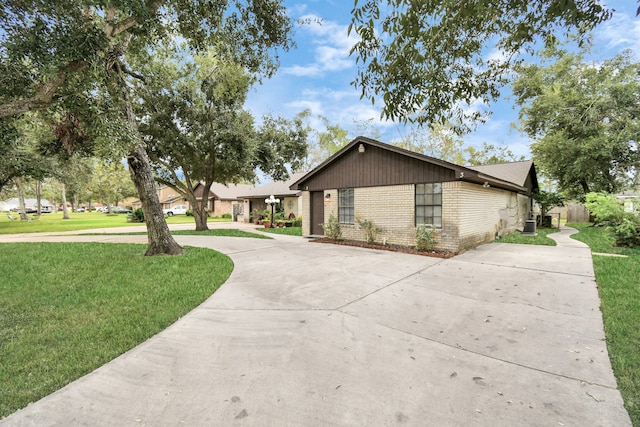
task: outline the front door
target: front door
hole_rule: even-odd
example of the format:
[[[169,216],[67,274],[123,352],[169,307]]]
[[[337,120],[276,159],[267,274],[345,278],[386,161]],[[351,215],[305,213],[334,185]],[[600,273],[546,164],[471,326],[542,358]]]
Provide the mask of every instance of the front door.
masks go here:
[[[311,213],[310,217],[311,223],[310,230],[312,235],[324,235],[324,229],[321,227],[324,222],[324,195],[323,191],[310,192],[311,202]]]

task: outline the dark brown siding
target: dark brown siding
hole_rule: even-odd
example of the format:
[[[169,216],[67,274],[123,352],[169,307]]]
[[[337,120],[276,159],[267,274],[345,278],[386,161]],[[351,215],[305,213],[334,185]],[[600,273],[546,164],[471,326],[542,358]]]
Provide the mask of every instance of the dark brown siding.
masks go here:
[[[324,230],[321,224],[324,223],[324,195],[323,191],[310,192],[311,208],[311,213],[310,217],[311,223],[311,227],[310,225],[312,235],[324,235]]]
[[[449,169],[406,156],[370,145],[365,145],[365,153],[359,153],[356,145],[333,163],[329,165],[321,172],[304,182],[299,183],[302,190],[314,191],[337,188],[350,188],[380,186],[421,183],[454,181],[456,177],[454,169]]]

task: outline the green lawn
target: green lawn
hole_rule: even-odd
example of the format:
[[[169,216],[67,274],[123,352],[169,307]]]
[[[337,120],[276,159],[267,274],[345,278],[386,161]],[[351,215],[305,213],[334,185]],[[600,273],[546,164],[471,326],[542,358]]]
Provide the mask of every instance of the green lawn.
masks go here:
[[[263,234],[243,231],[244,230],[232,229],[210,229],[205,231],[187,230],[172,230],[171,235],[184,235],[207,236],[215,236],[236,237],[247,238],[272,239],[272,238]],[[146,235],[147,231],[141,231],[139,232],[123,232],[119,233],[115,232],[111,233],[78,233],[82,235]]]
[[[53,392],[68,383],[88,373],[159,332],[204,301],[227,279],[233,268],[233,263],[227,256],[208,249],[185,247],[184,255],[177,257],[144,257],[145,245],[82,243],[0,243],[0,405],[0,419],[21,408]],[[203,277],[201,267],[206,265],[206,273]]]
[[[595,228],[588,224],[567,224],[581,231],[572,237],[589,245],[593,252],[600,253],[625,254],[627,258],[593,255],[593,263],[601,301],[608,350],[614,372],[628,412],[634,426],[640,427],[640,249],[617,248],[612,246],[613,238],[602,228]]]
[[[140,225],[145,224],[127,222],[127,214],[107,214],[95,212],[75,213],[70,214],[71,219],[67,220],[62,220],[62,212],[54,213],[42,214],[39,218],[29,214],[29,218],[36,218],[30,221],[9,220],[6,213],[0,214],[0,234],[43,232],[50,232],[82,230],[98,228],[105,228],[122,227]],[[194,223],[194,218],[182,215],[165,218],[168,224]],[[230,219],[210,218],[208,222],[230,222]]]
[[[495,240],[495,242],[504,243],[527,244],[542,245],[555,246],[557,242],[547,237],[548,235],[559,231],[555,228],[552,229],[548,228],[538,228],[536,236],[530,235],[524,235],[519,232],[516,232],[506,236],[504,236],[499,239]]]
[[[257,228],[258,231],[267,232],[267,233],[287,235],[294,236],[302,236],[302,228],[300,227],[286,227],[282,228]]]

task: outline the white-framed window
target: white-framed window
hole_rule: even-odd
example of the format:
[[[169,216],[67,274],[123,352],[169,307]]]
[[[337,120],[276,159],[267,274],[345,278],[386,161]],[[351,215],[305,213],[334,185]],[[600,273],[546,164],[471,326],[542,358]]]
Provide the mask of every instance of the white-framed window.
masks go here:
[[[442,183],[427,183],[423,184],[416,184],[415,189],[415,226],[424,225],[436,228],[442,228]]]
[[[339,223],[344,224],[354,224],[354,192],[353,188],[348,188],[344,189],[338,189],[338,215]]]

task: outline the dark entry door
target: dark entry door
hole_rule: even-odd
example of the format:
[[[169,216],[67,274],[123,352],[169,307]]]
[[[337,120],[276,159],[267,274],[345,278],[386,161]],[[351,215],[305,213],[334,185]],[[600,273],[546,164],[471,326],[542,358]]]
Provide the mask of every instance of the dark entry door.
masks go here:
[[[324,223],[324,195],[322,191],[319,191],[310,193],[311,203],[311,216],[310,214],[311,225],[310,227],[312,235],[324,235],[324,231],[321,225]]]

